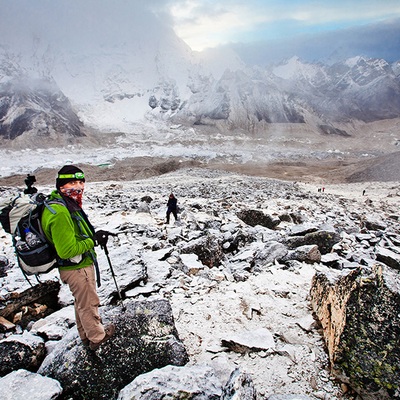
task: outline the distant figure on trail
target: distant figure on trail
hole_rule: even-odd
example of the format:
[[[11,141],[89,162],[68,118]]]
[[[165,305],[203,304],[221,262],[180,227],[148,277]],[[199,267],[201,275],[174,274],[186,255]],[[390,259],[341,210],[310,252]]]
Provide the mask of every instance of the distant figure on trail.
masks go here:
[[[365,188],[362,193],[363,197],[364,196],[366,192]]]
[[[36,182],[36,180],[35,176],[31,176],[29,173],[24,181],[27,187],[28,188],[24,189],[24,194],[33,194],[37,193],[37,188],[33,187],[34,182]]]
[[[169,224],[170,220],[170,214],[172,213],[175,219],[176,222],[178,218],[177,215],[177,200],[174,195],[174,194],[171,193],[168,200],[167,204],[166,223]]]

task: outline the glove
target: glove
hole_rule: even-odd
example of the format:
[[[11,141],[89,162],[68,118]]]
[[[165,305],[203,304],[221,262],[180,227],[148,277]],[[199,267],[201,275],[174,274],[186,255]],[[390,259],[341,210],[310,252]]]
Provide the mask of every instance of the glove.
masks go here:
[[[101,247],[102,248],[106,246],[110,232],[102,230],[98,230],[100,231],[95,232],[94,237],[95,245],[100,245]]]

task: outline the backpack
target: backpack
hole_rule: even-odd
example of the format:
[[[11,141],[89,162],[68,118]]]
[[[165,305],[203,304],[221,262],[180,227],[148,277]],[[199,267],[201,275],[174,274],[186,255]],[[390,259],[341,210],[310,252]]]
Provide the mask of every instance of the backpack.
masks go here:
[[[12,240],[18,263],[24,275],[37,275],[46,273],[58,266],[58,258],[55,250],[53,246],[47,239],[43,231],[41,224],[41,217],[44,207],[48,208],[54,215],[56,212],[50,205],[55,203],[66,205],[62,200],[53,200],[49,201],[41,192],[32,196],[26,195],[21,195],[2,203],[6,205],[1,209],[0,220],[4,230],[12,235]]]

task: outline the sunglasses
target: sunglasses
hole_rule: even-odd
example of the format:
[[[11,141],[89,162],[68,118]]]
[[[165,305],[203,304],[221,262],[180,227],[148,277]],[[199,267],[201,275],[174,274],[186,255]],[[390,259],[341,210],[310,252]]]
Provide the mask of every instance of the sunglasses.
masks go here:
[[[58,178],[61,179],[69,179],[74,178],[78,180],[82,180],[85,177],[83,172],[77,172],[73,174],[62,174],[58,175]]]

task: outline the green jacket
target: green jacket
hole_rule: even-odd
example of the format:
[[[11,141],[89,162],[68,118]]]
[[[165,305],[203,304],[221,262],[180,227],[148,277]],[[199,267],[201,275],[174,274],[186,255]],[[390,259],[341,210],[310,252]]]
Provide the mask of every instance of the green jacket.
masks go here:
[[[42,214],[41,221],[44,233],[49,241],[53,244],[59,257],[66,266],[60,265],[59,268],[65,270],[72,270],[82,268],[93,264],[96,257],[96,253],[93,249],[94,247],[93,232],[82,216],[81,211],[75,211],[71,213],[64,204],[49,204],[56,213],[54,214],[45,207]],[[61,195],[55,190],[50,194],[50,201],[54,199],[61,199]]]

